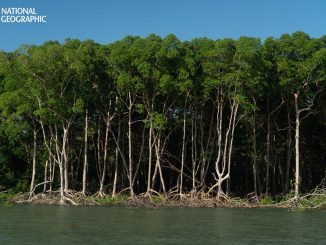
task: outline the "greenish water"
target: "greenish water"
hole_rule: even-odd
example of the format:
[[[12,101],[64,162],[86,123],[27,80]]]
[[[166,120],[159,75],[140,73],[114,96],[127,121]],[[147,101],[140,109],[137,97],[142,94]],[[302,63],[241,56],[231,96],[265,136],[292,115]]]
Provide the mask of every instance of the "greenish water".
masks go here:
[[[210,209],[206,208],[196,209],[185,208],[167,209],[133,209],[121,207],[71,207],[49,206],[32,206],[25,205],[9,207],[0,206],[0,245],[13,244],[17,245],[24,244],[57,244],[61,245],[70,244],[194,244],[300,244],[326,245],[326,211],[293,211],[274,209]]]

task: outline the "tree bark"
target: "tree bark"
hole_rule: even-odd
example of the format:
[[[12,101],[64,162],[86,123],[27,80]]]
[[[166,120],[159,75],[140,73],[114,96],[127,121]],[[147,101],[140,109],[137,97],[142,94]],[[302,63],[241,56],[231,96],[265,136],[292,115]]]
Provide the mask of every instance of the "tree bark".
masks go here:
[[[68,168],[68,154],[67,150],[68,142],[68,128],[63,127],[64,134],[63,137],[63,141],[62,152],[64,167],[64,192],[67,193],[68,193],[69,189],[69,185]]]
[[[149,132],[148,145],[149,149],[148,166],[147,184],[147,195],[150,195],[151,179],[152,160],[152,128],[153,127],[152,123],[152,119],[151,117]]]
[[[32,175],[30,187],[30,194],[31,196],[34,188],[35,182],[36,166],[36,150],[37,142],[36,144],[37,136],[37,132],[35,126],[34,124],[33,135],[33,148],[32,165]]]
[[[298,108],[298,101],[299,93],[295,93],[294,95],[295,101],[296,121],[295,126],[295,168],[295,197],[297,200],[299,196],[300,182],[300,154],[299,143],[300,137],[300,112]]]
[[[157,140],[155,145],[156,159],[156,165],[159,171],[161,185],[163,190],[163,193],[166,194],[166,191],[165,184],[162,172],[161,165],[161,147],[161,135],[162,134],[158,133]]]
[[[183,182],[183,175],[185,160],[185,146],[186,128],[186,114],[184,110],[183,115],[183,128],[182,145],[182,156],[181,163],[180,180],[180,188],[179,192],[180,198],[182,198]],[[184,109],[185,111],[187,100],[187,99],[186,98]]]
[[[85,195],[86,193],[87,177],[88,161],[87,157],[88,145],[88,109],[86,109],[85,114],[85,121],[84,138],[84,156],[83,173],[82,194]]]
[[[196,129],[194,121],[195,121],[194,118],[195,115],[192,115],[192,121],[191,130],[192,132],[191,137],[192,145],[191,149],[192,163],[192,194],[194,195],[196,191],[195,181],[196,169],[196,135]]]
[[[46,163],[44,169],[44,179],[43,192],[46,192],[47,188],[48,178],[48,160],[46,160]]]
[[[133,104],[131,96],[131,92],[128,92],[129,101],[128,112],[128,151],[129,169],[129,183],[130,193],[131,197],[134,197],[133,182],[133,170],[132,153],[132,127],[131,129],[132,123],[132,117],[131,112],[132,114],[132,108]]]
[[[118,171],[119,154],[119,147],[116,147],[115,154],[115,167],[114,178],[113,185],[112,196],[115,196],[116,194],[117,181]],[[120,140],[120,120],[119,118],[118,127],[117,144],[119,144]]]

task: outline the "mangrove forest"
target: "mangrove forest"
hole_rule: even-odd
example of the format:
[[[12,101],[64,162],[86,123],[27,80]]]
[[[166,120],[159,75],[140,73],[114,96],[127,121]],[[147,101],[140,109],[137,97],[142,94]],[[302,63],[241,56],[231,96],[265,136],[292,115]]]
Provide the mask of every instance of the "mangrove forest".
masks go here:
[[[274,197],[287,195],[296,198],[326,183],[326,36],[314,38],[303,32],[296,32],[276,38],[271,37],[264,40],[248,37],[218,39],[196,38],[190,41],[179,40],[174,34],[163,37],[153,34],[146,37],[130,36],[106,45],[87,40],[66,39],[64,43],[49,40],[41,45],[24,45],[12,52],[0,52],[0,192],[13,193],[26,193],[29,199],[40,193],[46,194],[57,193],[61,203],[74,203],[73,195],[104,197],[124,194],[131,198],[160,196],[180,199],[204,196],[218,199],[222,197],[247,197],[254,200],[264,196]]]

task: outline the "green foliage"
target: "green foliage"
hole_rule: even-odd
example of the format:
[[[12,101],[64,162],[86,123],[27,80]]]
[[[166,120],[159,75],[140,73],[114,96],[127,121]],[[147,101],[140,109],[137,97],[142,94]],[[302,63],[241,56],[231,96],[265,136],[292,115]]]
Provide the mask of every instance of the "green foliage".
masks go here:
[[[163,114],[158,113],[154,113],[152,116],[152,120],[153,126],[154,129],[158,129],[160,130],[165,128],[167,121],[166,123],[166,119]]]
[[[163,202],[166,201],[166,198],[163,196],[152,195],[151,197],[151,201],[154,203],[157,203],[158,204]]]
[[[325,122],[325,93],[322,89],[326,80],[326,38],[312,38],[301,32],[286,34],[278,38],[268,38],[262,43],[259,38],[241,37],[236,40],[228,38],[217,40],[202,38],[189,41],[181,41],[173,34],[163,38],[153,34],[143,38],[130,36],[108,45],[100,45],[91,40],[68,39],[63,43],[50,41],[38,46],[23,46],[13,53],[0,53],[0,185],[15,192],[28,190],[32,166],[33,132],[37,132],[36,182],[40,183],[44,176],[44,165],[49,156],[44,140],[51,145],[53,152],[60,155],[63,131],[69,126],[67,149],[69,188],[79,189],[81,184],[81,168],[84,158],[85,115],[88,115],[88,182],[90,191],[96,190],[103,166],[104,150],[107,150],[107,166],[110,172],[105,177],[105,182],[111,189],[113,172],[117,160],[118,188],[125,189],[128,181],[128,171],[132,171],[135,188],[140,193],[145,189],[150,145],[161,148],[151,153],[153,162],[160,159],[161,171],[153,164],[152,175],[155,170],[158,177],[152,182],[155,188],[162,188],[158,180],[161,176],[167,183],[166,189],[176,186],[179,174],[183,138],[180,129],[185,117],[184,170],[189,177],[194,167],[196,180],[206,176],[202,184],[205,190],[214,183],[213,173],[216,161],[219,135],[217,121],[221,121],[222,141],[235,143],[231,155],[231,174],[233,191],[240,195],[252,190],[252,164],[253,160],[252,133],[255,127],[257,140],[257,170],[260,188],[265,189],[266,169],[267,119],[270,119],[270,159],[274,172],[270,172],[270,180],[275,180],[273,188],[276,197],[263,196],[259,202],[266,205],[287,200],[290,196],[277,197],[277,193],[284,191],[284,176],[286,172],[286,133],[279,128],[286,128],[293,120],[294,114],[293,93],[300,93],[299,104],[303,109],[316,96],[312,110],[317,113],[307,124],[302,124],[303,160],[303,183],[306,189],[312,188],[324,174]],[[227,132],[232,105],[240,105],[235,120],[235,130]],[[118,203],[124,201],[126,196],[120,196],[95,200],[102,203]],[[191,190],[191,182],[187,176],[184,180],[185,189]],[[56,162],[54,188],[58,187],[58,171]],[[153,130],[152,141],[147,144],[150,126]],[[292,161],[288,178],[292,178],[293,166]],[[128,132],[128,122],[131,126],[132,136]],[[154,202],[161,200],[157,197],[153,197]],[[222,144],[223,151],[229,147]],[[130,150],[128,140],[132,141]]]
[[[0,192],[0,205],[11,205],[13,202],[13,200],[15,196],[15,194],[11,193]]]
[[[73,106],[72,111],[74,113],[82,113],[84,109],[84,100],[82,98],[78,98]]]
[[[260,197],[259,200],[259,204],[264,205],[270,205],[275,204],[275,202],[271,196],[265,196],[267,195]]]
[[[96,201],[98,203],[102,205],[122,204],[128,200],[129,198],[129,196],[128,195],[121,194],[113,196],[99,197],[92,197],[92,199]]]
[[[145,111],[145,106],[142,104],[136,104],[135,106],[135,110],[139,113],[144,113]]]

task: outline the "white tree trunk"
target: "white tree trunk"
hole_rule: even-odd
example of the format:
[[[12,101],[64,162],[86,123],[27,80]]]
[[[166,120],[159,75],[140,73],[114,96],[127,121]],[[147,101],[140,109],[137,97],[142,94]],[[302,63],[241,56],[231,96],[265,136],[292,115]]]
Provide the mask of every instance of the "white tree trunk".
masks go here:
[[[156,164],[158,168],[160,176],[161,185],[163,190],[163,193],[166,194],[166,190],[163,176],[161,166],[161,160],[160,162],[161,156],[161,152],[160,154],[161,146],[161,137],[160,133],[158,133],[159,135],[157,136],[157,140],[155,145],[156,159]]]
[[[217,196],[217,200],[219,200],[220,196],[223,192],[222,185],[224,181],[230,178],[231,164],[231,160],[233,145],[234,132],[236,124],[237,113],[238,109],[238,103],[234,100],[229,100],[230,104],[230,110],[229,114],[228,123],[226,127],[224,127],[223,117],[225,113],[224,108],[224,103],[225,95],[222,88],[219,88],[217,93],[216,106],[217,112],[216,110],[217,148],[217,157],[215,163],[215,176],[216,184],[212,186],[208,192],[209,194],[214,188],[218,187]]]
[[[147,185],[147,195],[150,195],[151,179],[152,160],[152,123],[152,119],[150,119],[151,121],[150,120],[149,136],[148,143],[149,151],[148,164],[148,168]]]
[[[128,117],[128,150],[129,168],[129,183],[130,193],[131,197],[134,197],[133,184],[133,177],[132,175],[133,171],[132,152],[132,131],[131,127],[132,123],[132,118],[131,116],[133,103],[132,101],[131,94],[129,91],[128,96],[129,94],[129,98]]]
[[[117,179],[118,173],[119,154],[119,149],[118,145],[120,141],[120,122],[119,120],[118,127],[117,144],[117,146],[115,152],[115,167],[114,178],[113,185],[112,196],[115,196],[116,194]]]
[[[68,136],[68,128],[63,127],[64,134],[63,135],[62,153],[63,158],[64,172],[64,192],[67,193],[68,193],[69,189],[69,182],[68,169],[69,171],[68,164],[68,154],[67,150]]]
[[[86,194],[87,176],[88,161],[87,157],[88,143],[88,109],[86,109],[85,116],[85,123],[84,146],[84,158],[83,171],[82,188],[82,194],[84,195]]]
[[[186,128],[186,114],[184,110],[183,124],[183,129],[182,146],[182,157],[181,162],[180,179],[180,188],[179,192],[180,198],[182,198],[183,186],[183,176],[185,160],[185,146]],[[186,108],[186,101],[185,104],[184,109]]]
[[[103,196],[105,194],[104,191],[104,183],[106,174],[107,162],[108,143],[109,137],[110,120],[110,115],[108,111],[108,113],[106,123],[106,129],[105,138],[104,151],[103,164],[102,175],[100,181],[100,185],[99,196]]]
[[[297,93],[294,94],[295,100],[295,108],[296,114],[295,133],[295,196],[296,200],[299,196],[300,182],[300,154],[299,149],[300,131],[300,112],[298,108],[298,98],[299,94]]]
[[[32,165],[32,175],[30,187],[30,197],[33,194],[33,192],[32,194],[34,188],[35,182],[36,166],[36,145],[37,147],[36,142],[37,132],[35,128],[34,127],[33,134],[33,148]]]
[[[46,192],[47,188],[48,174],[48,160],[46,160],[46,163],[44,169],[44,179],[43,192]]]

